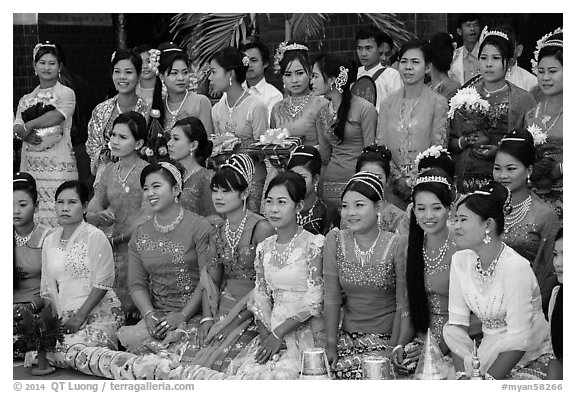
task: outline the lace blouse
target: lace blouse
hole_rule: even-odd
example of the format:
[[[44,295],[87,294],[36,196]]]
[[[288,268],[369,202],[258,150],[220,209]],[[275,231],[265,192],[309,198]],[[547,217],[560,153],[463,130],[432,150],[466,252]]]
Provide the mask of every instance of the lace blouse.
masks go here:
[[[180,202],[184,208],[192,212],[205,217],[216,213],[216,212],[212,199],[212,190],[210,185],[214,172],[205,168],[201,168],[185,180],[182,192],[180,196]]]

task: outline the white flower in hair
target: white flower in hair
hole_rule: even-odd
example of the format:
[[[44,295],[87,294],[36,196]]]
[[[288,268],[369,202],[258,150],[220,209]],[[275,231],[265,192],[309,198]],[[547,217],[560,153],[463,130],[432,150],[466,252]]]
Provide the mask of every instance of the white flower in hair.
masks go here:
[[[537,76],[537,69],[539,53],[542,48],[546,46],[552,46],[563,47],[563,41],[558,39],[559,40],[552,40],[548,42],[549,38],[557,34],[563,33],[563,28],[560,27],[551,32],[545,35],[539,40],[537,41],[533,59],[531,59],[532,71]]]
[[[532,135],[532,136],[534,140],[534,145],[537,146],[545,143],[547,139],[547,135],[546,133],[542,131],[542,128],[535,124],[531,124],[527,129]]]
[[[157,76],[158,74],[158,70],[160,59],[161,51],[157,49],[151,49],[148,51],[149,55],[149,67]]]
[[[421,160],[427,157],[432,157],[439,158],[443,152],[444,153],[448,155],[449,155],[449,151],[440,145],[435,145],[419,153],[416,157],[415,161],[415,165],[417,168]]]

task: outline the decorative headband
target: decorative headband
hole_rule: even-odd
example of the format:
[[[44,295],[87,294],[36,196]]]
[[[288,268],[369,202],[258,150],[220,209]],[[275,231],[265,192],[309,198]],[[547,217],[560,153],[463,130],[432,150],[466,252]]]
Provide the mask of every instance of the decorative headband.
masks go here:
[[[340,72],[335,81],[335,87],[338,92],[343,93],[343,91],[342,86],[343,86],[347,83],[348,79],[348,75],[349,69],[344,67],[345,66],[340,66],[339,69]]]
[[[503,205],[503,209],[504,215],[508,214],[511,208],[511,196],[512,196],[510,191],[506,186],[505,188],[507,191],[507,197]],[[481,190],[477,190],[472,193],[473,195],[492,196],[492,192],[494,191],[494,188],[491,188],[487,191]]]
[[[46,43],[37,43],[33,49],[33,58],[35,58],[39,50],[43,47],[49,47],[53,48],[57,51],[55,44],[53,44],[48,41],[44,42]]]
[[[111,58],[110,62],[113,63],[116,55],[116,51],[114,51],[111,56]]]
[[[177,184],[180,190],[184,189],[183,188],[182,180],[182,176],[180,172],[175,166],[170,163],[166,162],[160,162],[160,166],[170,172],[176,181]]]
[[[299,151],[299,148],[300,148],[300,150],[305,146],[301,145],[303,146],[301,147],[296,147],[291,153],[287,164],[289,165],[292,160],[293,157],[296,156],[314,157],[315,156],[311,153],[305,152],[306,151]]]
[[[564,28],[560,27],[555,30],[545,35],[539,40],[538,40],[536,44],[536,48],[534,52],[534,57],[531,61],[532,67],[532,72],[537,75],[537,69],[539,53],[542,48],[549,46],[553,46],[563,48],[563,39],[554,38],[556,39],[549,39],[553,36],[559,34],[563,34],[563,29]]]
[[[308,51],[308,47],[296,43],[288,44],[284,41],[285,42],[281,42],[276,50],[274,57],[274,68],[275,72],[280,73],[280,63],[283,58],[285,52],[292,50],[303,50]]]
[[[498,36],[505,39],[505,40],[509,41],[509,38],[507,34],[503,32],[496,30],[488,31],[487,26],[485,26],[481,33],[479,41],[480,45],[481,45],[485,38],[489,36]]]
[[[414,187],[424,183],[440,183],[445,185],[449,188],[450,188],[450,184],[446,177],[440,176],[421,176],[416,179],[416,180],[414,184]]]
[[[15,179],[14,178],[13,183],[20,182],[30,183],[27,179],[17,178],[19,179]]]
[[[250,188],[252,184],[253,175],[255,170],[254,164],[252,160],[248,155],[244,154],[233,154],[225,163],[221,165],[221,168],[228,167],[232,169],[238,173],[246,182]]]
[[[162,53],[173,52],[181,52],[181,53],[183,52],[181,48],[170,48],[162,50]]]
[[[417,168],[421,160],[427,157],[433,157],[437,159],[441,156],[442,153],[445,153],[450,158],[450,154],[447,149],[440,145],[434,145],[418,154],[416,157],[415,162]]]
[[[384,189],[382,183],[378,177],[372,173],[363,171],[365,172],[359,172],[352,176],[352,178],[346,183],[345,190],[352,182],[359,182],[365,184],[374,190],[379,196],[381,200],[384,198]]]

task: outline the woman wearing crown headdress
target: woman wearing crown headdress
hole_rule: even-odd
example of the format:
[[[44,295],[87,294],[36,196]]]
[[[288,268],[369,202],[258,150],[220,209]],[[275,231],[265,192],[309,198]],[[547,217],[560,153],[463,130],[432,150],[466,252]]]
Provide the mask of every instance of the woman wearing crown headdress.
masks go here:
[[[524,124],[524,116],[536,103],[531,94],[509,82],[505,79],[507,70],[510,66],[513,55],[513,46],[505,33],[495,30],[489,31],[485,27],[480,38],[479,57],[480,77],[477,83],[472,87],[479,95],[478,99],[486,100],[489,105],[486,115],[482,119],[482,125],[473,124],[473,130],[470,132],[470,122],[463,117],[457,115],[451,120],[449,128],[449,149],[456,159],[456,181],[458,191],[464,193],[472,192],[490,181],[492,177],[492,167],[498,142],[511,130],[521,128]],[[457,104],[458,92],[451,101],[451,107]]]
[[[528,261],[503,242],[502,237],[505,226],[505,213],[509,210],[510,193],[507,188],[496,182],[491,182],[458,202],[454,227],[455,241],[460,250],[453,255],[450,272],[449,295],[449,319],[443,330],[444,339],[452,354],[458,378],[470,378],[473,368],[478,368],[485,379],[503,379],[517,375],[518,369],[551,352],[548,324],[544,316],[538,283]],[[474,343],[468,334],[471,311],[482,321],[483,336],[477,351],[479,365],[473,362]]]
[[[523,129],[513,131],[505,136],[501,141],[496,153],[493,171],[494,180],[505,186],[510,190],[512,207],[510,212],[505,217],[504,232],[502,238],[505,243],[516,251],[530,262],[539,284],[543,302],[543,308],[546,312],[553,287],[557,284],[552,263],[554,248],[554,240],[557,232],[561,226],[561,222],[552,209],[533,192],[529,188],[529,181],[534,168],[536,153],[535,141],[539,141],[540,135],[533,136],[529,131]]]
[[[333,54],[321,54],[315,59],[311,81],[313,94],[327,98],[330,102],[330,109],[334,115],[332,126],[323,133],[319,133],[319,148],[325,170],[323,176],[323,197],[340,208],[340,196],[346,183],[354,173],[354,161],[360,154],[363,148],[372,144],[375,139],[376,126],[378,114],[374,106],[362,98],[351,94],[350,87],[357,72],[344,58]]]
[[[33,51],[34,71],[38,78],[40,83],[32,92],[22,97],[19,102],[13,126],[14,138],[18,139],[23,141],[20,165],[20,171],[29,173],[36,181],[39,198],[36,219],[46,225],[57,226],[54,214],[54,193],[61,182],[68,180],[75,180],[78,176],[76,161],[73,152],[70,137],[70,132],[76,100],[74,91],[59,82],[60,73],[65,61],[63,52],[60,46],[54,43],[47,41],[36,45]]]
[[[310,88],[310,83],[312,75],[312,67],[309,59],[307,46],[296,42],[281,42],[274,57],[274,69],[281,74],[286,97],[272,108],[270,119],[270,128],[284,128],[288,130],[290,136],[305,136],[304,145],[319,146],[319,134],[327,132],[331,124],[333,115],[329,108],[329,101],[323,97],[314,95]]]
[[[392,357],[395,347],[401,348],[410,338],[408,301],[406,295],[406,238],[380,229],[378,225],[377,215],[384,195],[383,185],[377,176],[369,172],[359,172],[352,177],[346,186],[342,195],[342,215],[348,226],[345,230],[334,229],[327,235],[323,258],[323,271],[325,284],[323,313],[326,329],[326,352],[337,379],[362,379],[361,355],[374,353]],[[341,309],[343,313],[340,329]]]
[[[266,219],[248,209],[246,201],[252,182],[254,166],[250,156],[243,154],[233,154],[218,170],[211,181],[212,197],[216,211],[226,219],[215,217],[209,218],[215,229],[214,254],[207,268],[216,279],[214,285],[204,288],[208,295],[204,299],[210,306],[212,317],[204,318],[202,323],[211,327],[205,341],[206,345],[198,353],[194,350],[188,351],[183,355],[183,361],[206,366],[218,371],[226,371],[231,361],[237,356],[241,349],[248,345],[258,334],[252,313],[247,309],[247,303],[255,283],[256,274],[254,263],[257,245],[273,234],[274,230]]]
[[[410,220],[407,257],[406,277],[410,316],[410,327],[415,337],[413,342],[398,350],[393,359],[399,368],[407,371],[414,368],[422,349],[422,344],[428,328],[444,355],[450,352],[442,336],[443,325],[448,321],[449,274],[452,256],[458,249],[454,241],[454,233],[447,225],[452,205],[454,199],[450,176],[440,168],[432,168],[423,171],[417,178],[412,193],[412,203],[410,209]]]
[[[142,59],[139,54],[131,50],[117,50],[112,54],[111,63],[111,75],[114,86],[119,94],[98,104],[94,109],[88,124],[88,138],[86,142],[86,151],[90,157],[92,174],[95,175],[94,188],[96,189],[107,163],[117,161],[111,154],[109,143],[114,121],[120,114],[130,111],[135,111],[148,118],[149,106],[143,99],[136,94],[136,89],[142,68]]]
[[[526,114],[525,125],[530,129],[539,130],[545,137],[545,143],[539,145],[537,149],[537,157],[531,177],[532,190],[555,210],[561,220],[563,216],[563,31],[561,27],[546,35],[538,41],[533,60],[533,71],[537,77],[540,90],[543,94],[539,104]]]
[[[209,326],[199,324],[203,317],[211,318],[212,314],[202,303],[203,288],[213,277],[209,278],[206,268],[210,258],[210,240],[214,233],[213,228],[207,220],[200,216],[184,209],[177,201],[182,189],[182,166],[172,161],[163,161],[145,166],[140,175],[140,184],[144,193],[144,199],[150,204],[152,211],[152,218],[136,227],[129,243],[128,284],[133,301],[143,318],[135,325],[122,328],[118,335],[120,341],[127,350],[134,352],[155,352],[162,348],[176,354],[191,338],[207,334]]]
[[[250,94],[242,85],[246,78],[246,74],[249,64],[249,58],[246,54],[234,47],[227,47],[217,52],[210,61],[210,73],[209,78],[213,91],[218,93],[225,92],[227,98],[216,103],[212,109],[212,114],[215,136],[219,139],[224,140],[232,138],[240,139],[240,151],[260,139],[268,127],[268,110],[265,104]],[[252,187],[250,189],[249,208],[255,212],[260,211],[266,168],[263,161],[257,156],[251,156],[254,162],[255,170]]]
[[[160,111],[159,121],[165,132],[169,132],[177,121],[190,116],[198,118],[202,123],[208,134],[212,134],[213,126],[211,115],[211,106],[209,98],[189,90],[190,80],[190,63],[186,54],[178,45],[172,42],[159,44],[158,49],[150,49],[149,54],[149,67],[157,74],[152,100],[152,108]]]
[[[392,161],[397,169],[393,173],[393,182],[395,199],[394,203],[402,209],[406,207],[410,198],[410,184],[415,176],[414,159],[418,153],[433,145],[446,145],[447,137],[446,127],[447,121],[447,101],[445,97],[431,90],[424,82],[425,74],[430,65],[430,56],[426,42],[419,40],[411,40],[402,46],[399,52],[399,69],[404,85],[401,89],[389,96],[382,102],[379,114],[376,138],[377,142],[385,145],[392,151]]]

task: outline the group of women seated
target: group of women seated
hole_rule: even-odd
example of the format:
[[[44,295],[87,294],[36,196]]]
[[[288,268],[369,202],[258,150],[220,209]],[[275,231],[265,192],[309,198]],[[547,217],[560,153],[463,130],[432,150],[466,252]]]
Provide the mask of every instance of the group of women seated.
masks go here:
[[[547,106],[562,90],[562,45],[543,46],[537,57],[537,71],[545,101],[531,109],[533,98],[504,79],[511,54],[505,36],[487,33],[480,45],[481,82],[474,87],[496,112],[490,127],[465,135],[456,117],[447,127],[448,100],[424,84],[430,45],[411,40],[399,52],[399,69],[405,86],[384,100],[378,115],[369,102],[350,94],[351,66],[335,55],[320,57],[310,66],[305,45],[285,44],[279,62],[288,95],[268,113],[266,106],[242,88],[248,66],[244,54],[233,47],[223,50],[210,61],[212,86],[228,95],[204,117],[205,99],[188,91],[184,83],[188,62],[181,49],[171,43],[160,47],[149,61],[159,74],[151,100],[135,94],[143,63],[138,53],[116,52],[111,62],[118,95],[96,108],[91,123],[90,155],[96,180],[94,196],[77,180],[65,180],[54,190],[51,212],[59,225],[53,228],[35,221],[35,211],[46,194],[33,173],[16,172],[13,185],[14,265],[14,318],[50,306],[62,319],[65,332],[61,350],[77,342],[145,355],[155,353],[184,364],[198,365],[229,375],[244,375],[254,379],[298,379],[303,350],[322,347],[335,379],[362,379],[362,357],[373,354],[389,357],[399,375],[409,376],[420,360],[426,338],[434,341],[459,380],[469,378],[477,365],[485,379],[562,377],[562,217],[536,191],[561,189],[561,121],[548,126]],[[262,156],[242,152],[260,137],[269,125],[306,137],[279,171]],[[213,149],[212,132],[239,138],[240,147],[213,171],[205,168]],[[164,151],[151,145],[149,127],[156,120],[171,134]],[[14,130],[26,141],[27,123],[17,125]],[[561,194],[552,196],[554,207],[562,207]],[[43,56],[58,57],[50,45]],[[148,110],[158,104],[158,112],[149,119]],[[544,144],[535,128],[548,134]]]

